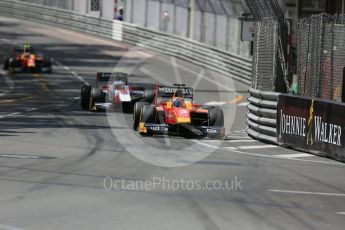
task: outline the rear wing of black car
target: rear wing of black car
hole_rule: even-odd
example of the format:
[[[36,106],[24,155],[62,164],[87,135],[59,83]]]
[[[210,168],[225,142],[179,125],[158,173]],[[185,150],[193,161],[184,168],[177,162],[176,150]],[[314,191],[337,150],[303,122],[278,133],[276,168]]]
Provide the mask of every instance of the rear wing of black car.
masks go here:
[[[96,82],[96,87],[99,88],[100,88],[105,85],[112,84],[115,82],[120,82],[127,86],[128,82],[128,75],[127,73],[119,72],[110,73],[106,72],[99,72],[97,73]]]
[[[184,98],[188,98],[193,99],[193,88],[189,87],[185,87],[184,85],[164,86],[160,86],[158,85],[156,89],[156,94],[158,98],[168,98],[168,97],[172,98],[177,90],[181,90],[183,94]]]

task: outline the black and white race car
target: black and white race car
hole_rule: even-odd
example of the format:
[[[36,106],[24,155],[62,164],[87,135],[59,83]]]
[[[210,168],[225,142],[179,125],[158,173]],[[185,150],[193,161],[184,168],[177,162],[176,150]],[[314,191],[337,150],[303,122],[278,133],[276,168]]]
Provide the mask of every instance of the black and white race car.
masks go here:
[[[122,111],[125,113],[132,113],[134,104],[139,101],[151,102],[154,96],[153,90],[146,89],[142,86],[128,85],[128,73],[116,72],[114,73],[97,73],[96,86],[92,86],[84,85],[81,90],[81,107],[90,111],[96,111],[101,109],[103,110],[108,108],[122,106]]]

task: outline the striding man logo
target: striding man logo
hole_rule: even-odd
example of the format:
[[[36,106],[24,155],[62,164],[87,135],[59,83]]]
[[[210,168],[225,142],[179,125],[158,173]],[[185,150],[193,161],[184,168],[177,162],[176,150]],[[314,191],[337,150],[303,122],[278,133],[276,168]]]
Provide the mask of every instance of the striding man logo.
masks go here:
[[[307,145],[313,145],[312,127],[312,126],[314,110],[314,99],[312,99],[311,105],[309,111],[308,128],[307,141]]]

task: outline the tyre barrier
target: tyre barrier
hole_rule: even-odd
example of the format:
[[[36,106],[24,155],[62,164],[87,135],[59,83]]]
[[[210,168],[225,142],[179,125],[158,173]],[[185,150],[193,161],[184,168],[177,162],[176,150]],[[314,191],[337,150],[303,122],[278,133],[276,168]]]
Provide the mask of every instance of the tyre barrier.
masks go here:
[[[248,126],[246,130],[247,134],[253,138],[259,140],[272,143],[277,144],[277,108],[279,93],[262,91],[251,88],[249,90],[250,95],[247,99],[249,102],[248,109],[247,118],[246,122]]]
[[[23,19],[52,25],[74,30],[89,34],[100,36],[106,38],[123,42],[136,46],[152,50],[159,53],[167,54],[208,69],[237,80],[251,86],[252,60],[196,41],[181,36],[157,31],[145,28],[129,23],[116,20],[108,20],[61,9],[14,0],[0,0],[0,16],[14,17]]]

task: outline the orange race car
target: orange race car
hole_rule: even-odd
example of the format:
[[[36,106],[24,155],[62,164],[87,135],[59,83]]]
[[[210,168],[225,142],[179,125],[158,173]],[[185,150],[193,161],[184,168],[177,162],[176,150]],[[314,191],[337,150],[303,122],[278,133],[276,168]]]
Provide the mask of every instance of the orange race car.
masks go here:
[[[152,104],[145,102],[138,102],[134,105],[133,118],[133,128],[138,131],[141,135],[166,134],[174,134],[186,137],[201,136],[205,136],[219,138],[223,137],[225,133],[224,124],[224,118],[223,111],[220,109],[215,107],[205,106],[193,103],[193,89],[181,84],[176,84],[173,86],[156,86],[154,99]]]
[[[51,59],[39,53],[36,53],[34,49],[31,45],[25,44],[23,45],[18,45],[13,47],[12,50],[12,54],[10,57],[6,57],[4,61],[4,69],[9,71],[12,75],[13,74],[17,72],[29,71],[34,72],[48,72],[48,73],[52,72],[52,68]]]

